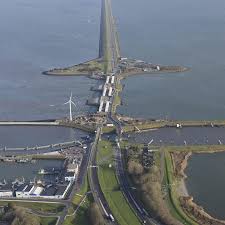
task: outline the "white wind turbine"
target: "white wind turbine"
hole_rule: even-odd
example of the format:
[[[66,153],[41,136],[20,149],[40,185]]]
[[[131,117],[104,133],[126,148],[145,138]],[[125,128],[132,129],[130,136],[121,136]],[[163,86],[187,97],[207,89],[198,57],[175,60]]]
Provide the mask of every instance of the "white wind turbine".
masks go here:
[[[69,101],[63,104],[69,104],[69,108],[70,112],[69,116],[69,120],[72,121],[72,103],[76,108],[76,104],[72,101],[72,91],[71,94]]]

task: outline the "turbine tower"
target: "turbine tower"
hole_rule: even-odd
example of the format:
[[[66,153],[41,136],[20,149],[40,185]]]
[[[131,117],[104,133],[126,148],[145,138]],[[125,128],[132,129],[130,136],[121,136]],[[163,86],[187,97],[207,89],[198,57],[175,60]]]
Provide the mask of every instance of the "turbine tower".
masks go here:
[[[63,104],[69,104],[69,108],[70,112],[69,116],[69,120],[72,121],[72,103],[75,107],[76,105],[72,100],[72,91],[71,94],[69,101]]]

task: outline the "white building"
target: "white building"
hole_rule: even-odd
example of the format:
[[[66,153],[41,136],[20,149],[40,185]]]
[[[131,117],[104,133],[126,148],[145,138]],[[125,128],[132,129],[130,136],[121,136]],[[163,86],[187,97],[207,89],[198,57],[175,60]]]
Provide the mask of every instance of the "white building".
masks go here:
[[[40,197],[41,194],[44,189],[42,186],[34,186],[34,187],[30,193],[30,196],[33,197]]]
[[[75,181],[76,175],[76,173],[74,172],[66,172],[65,177],[65,181],[67,182],[71,182]]]
[[[13,195],[11,184],[9,185],[5,184],[7,185],[4,185],[0,186],[0,197],[12,197]]]

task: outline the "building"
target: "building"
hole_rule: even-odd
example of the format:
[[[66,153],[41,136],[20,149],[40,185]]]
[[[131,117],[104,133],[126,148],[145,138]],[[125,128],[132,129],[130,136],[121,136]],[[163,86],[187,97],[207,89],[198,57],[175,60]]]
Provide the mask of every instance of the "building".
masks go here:
[[[30,195],[35,187],[33,185],[27,184],[23,184],[19,186],[18,187],[15,192],[17,198],[26,198],[30,197]]]
[[[67,171],[65,174],[65,181],[68,182],[74,182],[76,177],[76,173],[75,172],[71,172]]]
[[[69,164],[68,164],[67,168],[67,172],[74,172],[76,175],[78,173],[79,167],[78,163],[74,162]]]
[[[41,194],[44,189],[42,186],[34,186],[34,187],[30,193],[30,197],[40,197]]]
[[[8,184],[0,186],[0,197],[12,197],[13,196],[12,185],[11,184]]]
[[[43,191],[40,195],[41,198],[54,199],[61,199],[65,198],[66,195],[68,191],[71,186],[72,183],[67,183],[69,184],[58,185],[54,185],[46,186]]]

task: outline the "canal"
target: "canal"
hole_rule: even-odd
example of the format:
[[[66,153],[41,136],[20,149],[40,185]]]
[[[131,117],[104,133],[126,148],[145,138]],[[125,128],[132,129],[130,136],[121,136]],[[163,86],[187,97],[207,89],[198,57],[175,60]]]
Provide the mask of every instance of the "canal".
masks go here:
[[[152,144],[155,145],[176,145],[180,146],[181,145],[210,145],[225,144],[225,127],[187,127],[179,128],[169,127],[165,127],[167,128],[163,128],[151,130],[144,132],[138,133],[131,133],[124,135],[124,138],[128,140],[129,142],[134,143],[144,143],[146,144],[153,140]]]

